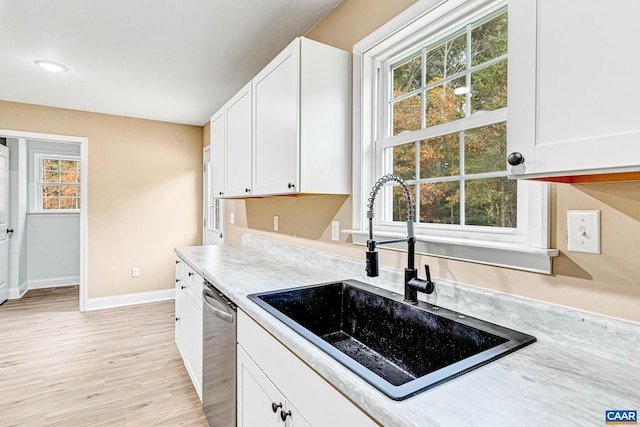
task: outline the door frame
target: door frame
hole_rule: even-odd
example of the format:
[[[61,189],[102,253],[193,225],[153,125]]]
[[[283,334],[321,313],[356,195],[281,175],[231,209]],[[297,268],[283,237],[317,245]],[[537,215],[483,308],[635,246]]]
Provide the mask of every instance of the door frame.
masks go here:
[[[80,158],[82,170],[80,186],[82,190],[80,200],[81,200],[80,215],[80,257],[79,264],[80,268],[79,275],[79,311],[86,311],[87,299],[87,231],[88,177],[88,138],[84,137],[30,132],[0,129],[0,137],[17,139],[22,140],[39,140],[51,142],[60,142],[75,143],[80,145]],[[14,268],[14,266],[9,265],[8,268]]]

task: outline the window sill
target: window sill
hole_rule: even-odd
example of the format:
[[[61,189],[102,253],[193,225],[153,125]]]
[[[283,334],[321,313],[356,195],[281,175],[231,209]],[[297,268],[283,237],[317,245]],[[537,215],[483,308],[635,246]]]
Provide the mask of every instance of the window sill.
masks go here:
[[[435,237],[417,234],[416,253],[426,255],[520,270],[546,274],[552,274],[552,258],[559,255],[559,251],[555,249],[536,248],[518,244],[442,237]],[[366,245],[368,238],[368,231],[358,230],[342,230],[353,236],[353,243],[357,245]],[[405,238],[407,234],[388,232],[374,232],[374,239],[379,240],[388,240]],[[406,250],[406,243],[401,243],[384,244],[378,248],[397,250]]]
[[[36,211],[28,212],[27,215],[36,217],[38,216],[42,216],[42,217],[54,215],[55,216],[66,216],[64,215],[72,216],[76,216],[80,214],[80,210],[52,210],[48,211]]]

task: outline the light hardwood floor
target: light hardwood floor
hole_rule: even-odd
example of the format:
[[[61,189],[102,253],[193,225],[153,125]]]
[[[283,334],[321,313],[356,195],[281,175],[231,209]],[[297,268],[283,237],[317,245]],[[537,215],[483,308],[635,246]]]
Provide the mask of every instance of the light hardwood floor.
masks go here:
[[[174,301],[169,301],[82,313],[78,311],[78,287],[31,290],[21,299],[8,301],[0,306],[0,426],[75,426],[208,426],[199,401],[174,342]]]

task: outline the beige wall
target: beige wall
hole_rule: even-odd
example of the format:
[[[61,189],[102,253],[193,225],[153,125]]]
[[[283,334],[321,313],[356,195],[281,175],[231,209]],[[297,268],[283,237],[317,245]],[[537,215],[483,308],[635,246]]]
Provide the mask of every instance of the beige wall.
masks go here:
[[[0,129],[88,137],[88,186],[85,193],[88,198],[88,256],[87,275],[88,297],[92,298],[167,289],[174,287],[174,247],[201,244],[202,158],[203,129],[199,127],[0,101]],[[140,278],[131,279],[131,270],[134,266],[140,268]]]
[[[640,195],[640,182],[575,185],[558,184],[553,186],[552,205],[552,244],[562,252],[554,261],[553,275],[544,275],[437,258],[421,257],[420,263],[430,263],[434,276],[495,290],[602,313],[617,317],[640,321]],[[239,245],[241,234],[248,232],[286,242],[347,256],[362,260],[364,269],[364,248],[351,245],[349,236],[342,234],[340,242],[332,242],[330,238],[331,220],[338,219],[343,229],[351,227],[352,197],[340,196],[320,196],[316,197],[280,197],[227,201],[227,242]],[[415,2],[414,1],[358,0],[345,0],[336,9],[308,33],[307,37],[348,50],[356,43],[391,18]],[[567,209],[597,209],[602,211],[602,255],[597,255],[566,252],[566,213]],[[380,250],[382,264],[401,268],[406,264],[406,253]],[[277,234],[273,230],[273,215],[280,216],[280,230]],[[232,227],[228,222],[230,212],[235,213],[236,224]]]

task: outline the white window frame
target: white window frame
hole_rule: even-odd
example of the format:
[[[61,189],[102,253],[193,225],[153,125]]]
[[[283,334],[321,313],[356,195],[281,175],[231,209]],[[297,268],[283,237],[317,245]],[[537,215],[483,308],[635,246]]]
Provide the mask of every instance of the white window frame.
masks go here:
[[[80,209],[42,209],[42,187],[43,183],[42,178],[42,160],[47,159],[73,161],[80,163],[81,167],[82,167],[81,158],[80,156],[69,155],[65,154],[56,154],[44,152],[33,152],[34,185],[32,195],[32,206],[31,213],[46,214],[80,213]],[[77,183],[70,183],[67,185],[79,187],[83,192],[81,182]],[[83,203],[82,197],[77,198]],[[81,168],[81,174],[83,172]]]
[[[218,234],[222,234],[223,231],[222,226],[222,199],[214,197],[209,190],[209,192],[205,198],[206,209],[205,220],[207,231]],[[205,166],[205,175],[208,183],[207,188],[211,189],[213,176],[213,163],[209,160]],[[212,219],[217,216],[217,222]]]
[[[446,36],[457,22],[478,18],[507,4],[504,0],[421,0],[354,46],[353,74],[354,78],[353,121],[353,238],[354,244],[365,244],[368,237],[368,220],[366,216],[366,206],[371,188],[378,178],[383,175],[383,142],[374,143],[385,135],[378,105],[388,97],[387,83],[381,70],[387,64],[396,62],[409,52]],[[559,251],[549,248],[549,199],[550,187],[548,183],[518,181],[518,228],[512,229],[489,227],[425,224],[416,224],[416,252],[436,256],[550,274],[553,258]],[[376,198],[374,234],[376,240],[406,236],[405,223],[384,221],[383,193],[391,194],[391,186]],[[434,129],[426,128],[409,135],[406,142],[414,141],[417,133],[423,140]],[[507,108],[484,114],[503,115],[507,121]],[[391,249],[406,249],[406,244],[389,245]],[[402,143],[403,134],[393,137],[395,143]],[[456,127],[452,122],[442,127]]]

